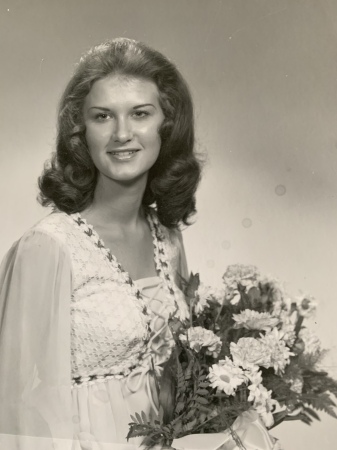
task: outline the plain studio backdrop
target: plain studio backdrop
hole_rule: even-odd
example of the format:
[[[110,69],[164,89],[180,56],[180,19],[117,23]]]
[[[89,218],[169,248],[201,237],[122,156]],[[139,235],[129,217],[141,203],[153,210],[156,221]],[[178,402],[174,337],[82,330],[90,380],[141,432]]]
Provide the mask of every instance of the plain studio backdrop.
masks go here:
[[[337,174],[336,150],[337,134],[337,0],[20,0],[0,0],[0,90],[1,94],[0,117],[1,136],[0,155],[1,172],[0,183],[1,221],[0,258],[24,231],[49,212],[36,203],[38,175],[55,146],[56,110],[59,98],[80,55],[91,46],[109,38],[124,36],[145,41],[175,61],[190,85],[195,102],[198,150],[209,154],[197,200],[198,212],[194,225],[183,232],[190,270],[199,272],[204,283],[219,285],[227,265],[238,262],[256,264],[263,273],[271,274],[286,282],[287,290],[296,295],[298,288],[315,296],[319,302],[319,309],[311,325],[320,337],[324,346],[332,349],[325,363],[327,369],[337,378],[336,325],[337,214],[336,210]],[[310,427],[299,422],[288,422],[273,430],[273,434],[280,438],[286,450],[336,449],[337,421],[322,413],[322,421]]]

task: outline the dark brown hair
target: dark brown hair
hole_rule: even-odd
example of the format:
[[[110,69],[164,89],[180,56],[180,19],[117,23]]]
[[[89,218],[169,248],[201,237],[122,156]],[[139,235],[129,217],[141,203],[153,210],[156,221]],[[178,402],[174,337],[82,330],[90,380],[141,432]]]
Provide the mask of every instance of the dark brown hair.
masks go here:
[[[200,164],[194,152],[194,129],[193,106],[188,86],[175,66],[166,57],[143,43],[124,38],[118,38],[94,47],[82,57],[61,99],[58,118],[58,131],[56,151],[39,179],[40,195],[39,199],[43,206],[51,204],[68,213],[80,212],[92,202],[97,180],[97,171],[89,153],[85,137],[85,127],[82,114],[83,103],[94,82],[107,76],[115,74],[141,78],[152,81],[156,84],[159,92],[159,100],[165,117],[160,129],[161,147],[158,159],[150,170],[143,200],[145,206],[155,205],[160,222],[170,228],[176,228],[180,223],[189,224],[188,219],[195,211],[195,192],[200,179]]]

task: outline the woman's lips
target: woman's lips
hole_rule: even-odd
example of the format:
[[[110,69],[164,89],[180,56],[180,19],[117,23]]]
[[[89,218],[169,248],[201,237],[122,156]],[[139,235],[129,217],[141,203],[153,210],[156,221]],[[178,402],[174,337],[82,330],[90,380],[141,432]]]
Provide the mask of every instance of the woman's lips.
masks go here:
[[[140,149],[129,149],[127,150],[115,150],[108,152],[114,159],[121,160],[129,160],[133,158],[139,150]]]

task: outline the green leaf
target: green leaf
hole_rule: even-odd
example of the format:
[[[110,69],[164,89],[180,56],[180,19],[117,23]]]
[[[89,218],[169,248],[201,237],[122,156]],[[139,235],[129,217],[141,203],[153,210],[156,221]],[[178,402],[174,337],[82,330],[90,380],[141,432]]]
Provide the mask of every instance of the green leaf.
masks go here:
[[[209,391],[205,389],[198,389],[196,392],[197,394],[202,396],[209,395]]]
[[[148,434],[148,430],[141,430],[135,429],[137,430],[130,430],[127,435],[127,440],[129,440],[131,438],[143,436],[147,436]]]
[[[200,284],[200,278],[198,273],[194,274],[191,271],[190,277],[188,281],[188,283],[186,287],[185,293],[188,298],[194,298],[195,296],[195,292],[198,288]]]
[[[308,425],[312,425],[311,424],[313,421],[308,415],[304,414],[299,414],[299,416],[298,416],[301,421]]]
[[[175,406],[174,402],[176,394],[176,386],[175,379],[173,375],[174,371],[175,361],[177,357],[174,350],[171,355],[164,368],[161,379],[161,385],[159,397],[159,402],[163,409],[163,423],[166,424],[170,422],[173,419]]]
[[[199,403],[205,405],[206,405],[210,402],[208,400],[202,397],[199,397],[199,396],[194,399],[197,403]]]
[[[179,433],[181,433],[183,429],[183,426],[181,422],[178,422],[173,425],[174,435],[175,437],[179,437]]]
[[[188,420],[194,416],[195,416],[197,409],[195,408],[193,408],[187,413],[186,418]]]
[[[176,413],[178,414],[183,411],[184,407],[185,407],[185,403],[181,401],[177,403],[175,410]]]
[[[152,431],[152,427],[150,427],[147,425],[134,424],[130,426],[129,431],[127,435],[127,440],[132,437],[145,436],[146,436]]]
[[[177,359],[177,392],[180,393],[184,393],[186,389],[186,384],[184,376],[184,373],[180,362],[178,358]]]
[[[281,423],[285,420],[288,414],[287,410],[285,410],[278,413],[273,414],[274,420],[274,424],[270,429],[275,427]]]
[[[307,415],[309,415],[315,419],[319,421],[321,420],[318,414],[312,409],[310,408],[306,407],[305,406],[304,411]]]
[[[211,408],[208,408],[200,404],[198,406],[198,410],[201,412],[208,414],[209,414],[213,411],[212,410]]]
[[[189,363],[184,375],[185,381],[189,381],[191,379],[192,375],[192,371],[194,363],[194,362],[192,359]]]
[[[197,423],[197,419],[195,419],[183,425],[183,431],[190,431],[194,428]]]

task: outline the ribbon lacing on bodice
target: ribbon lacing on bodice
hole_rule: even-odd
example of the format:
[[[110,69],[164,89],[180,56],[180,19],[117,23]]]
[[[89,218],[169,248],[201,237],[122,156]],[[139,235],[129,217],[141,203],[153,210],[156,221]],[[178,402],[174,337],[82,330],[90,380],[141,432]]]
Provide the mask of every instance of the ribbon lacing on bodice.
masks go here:
[[[158,414],[158,409],[153,398],[150,382],[153,375],[155,379],[160,379],[163,369],[163,365],[167,360],[170,354],[170,350],[173,344],[173,339],[168,326],[168,319],[171,313],[171,309],[165,300],[158,297],[159,292],[163,289],[163,281],[160,280],[153,293],[148,298],[149,309],[153,311],[153,317],[151,321],[150,326],[152,333],[147,346],[147,351],[143,357],[141,365],[129,374],[126,381],[126,385],[130,392],[136,392],[142,385],[145,378],[149,399],[152,407],[156,414]],[[156,312],[150,304],[154,301],[162,303]],[[142,293],[145,297],[146,293]]]
[[[168,358],[170,353],[170,348],[173,344],[168,327],[168,317],[176,313],[181,320],[185,320],[188,313],[182,294],[176,286],[172,277],[172,269],[167,255],[166,238],[154,212],[148,211],[147,218],[152,233],[154,249],[154,258],[158,275],[156,279],[157,285],[145,302],[143,290],[131,278],[100,238],[93,228],[77,213],[70,216],[75,224],[93,241],[98,250],[102,252],[111,264],[121,284],[124,284],[129,293],[134,299],[135,306],[146,320],[148,329],[147,336],[144,341],[143,350],[139,352],[138,363],[117,374],[108,373],[103,375],[80,376],[73,379],[73,386],[80,387],[83,383],[88,384],[107,381],[112,378],[122,379],[126,377],[126,385],[130,392],[136,392],[140,387],[146,378],[147,389],[152,407],[157,412],[152,396],[150,386],[151,374],[159,378],[163,370],[162,365]],[[162,304],[155,311],[151,310],[150,305],[155,301]],[[161,290],[161,299],[157,296]]]

